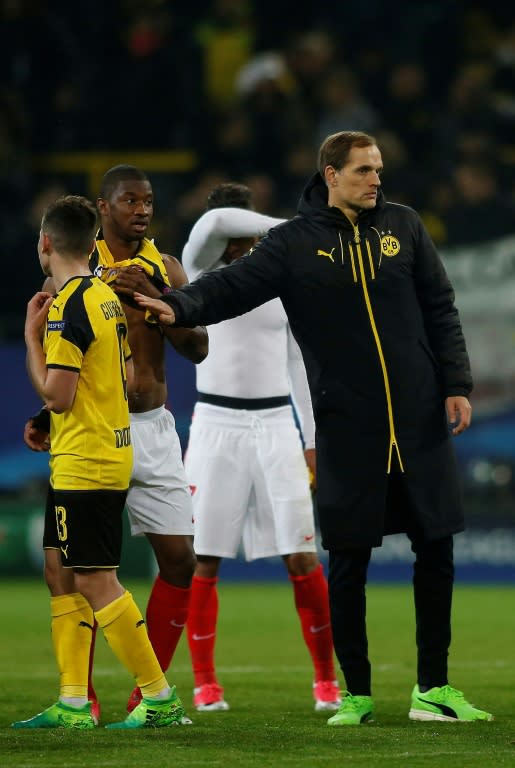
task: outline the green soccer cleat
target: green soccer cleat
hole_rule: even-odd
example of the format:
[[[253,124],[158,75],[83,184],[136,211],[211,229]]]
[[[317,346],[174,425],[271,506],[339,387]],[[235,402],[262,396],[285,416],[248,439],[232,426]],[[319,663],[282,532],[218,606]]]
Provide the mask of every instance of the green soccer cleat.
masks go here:
[[[185,711],[181,701],[177,695],[175,686],[173,686],[170,695],[167,699],[155,699],[143,697],[141,701],[123,721],[109,724],[104,727],[112,729],[156,728],[182,724],[185,719]]]
[[[434,687],[424,693],[420,692],[418,685],[415,685],[412,693],[411,708],[408,715],[411,720],[423,721],[466,722],[482,720],[491,722],[494,718],[492,714],[473,707],[464,697],[462,692],[447,685],[440,687]]]
[[[356,725],[370,721],[372,717],[374,706],[372,697],[360,695],[354,696],[347,692],[343,697],[342,702],[337,711],[333,716],[328,719],[327,724],[333,726]]]
[[[95,727],[95,723],[91,713],[91,702],[86,703],[84,706],[79,708],[70,706],[60,701],[54,704],[42,712],[27,720],[19,721],[12,723],[12,728],[62,728],[85,729],[91,729]]]

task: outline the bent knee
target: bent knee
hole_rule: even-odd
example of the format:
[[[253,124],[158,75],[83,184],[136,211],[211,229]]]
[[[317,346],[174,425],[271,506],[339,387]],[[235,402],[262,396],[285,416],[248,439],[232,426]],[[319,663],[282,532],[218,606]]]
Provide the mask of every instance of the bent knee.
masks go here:
[[[192,547],[179,552],[169,553],[162,553],[158,559],[159,573],[160,577],[165,581],[173,585],[181,587],[190,587],[196,565],[196,557]]]
[[[313,552],[300,552],[284,556],[284,561],[290,576],[305,576],[319,566],[319,559],[317,554]]]
[[[70,569],[63,569],[60,550],[45,550],[44,573],[44,578],[51,596],[58,596],[71,593],[76,591],[73,571]]]

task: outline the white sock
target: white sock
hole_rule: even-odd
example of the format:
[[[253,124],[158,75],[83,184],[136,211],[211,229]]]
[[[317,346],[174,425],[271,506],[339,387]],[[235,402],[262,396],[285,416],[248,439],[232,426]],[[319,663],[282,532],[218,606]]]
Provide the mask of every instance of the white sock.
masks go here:
[[[88,701],[87,697],[74,697],[60,696],[59,701],[69,706],[76,708],[80,708],[84,706]]]
[[[166,699],[170,697],[171,690],[169,687],[165,687],[167,688],[162,689],[159,693],[150,697],[153,700],[157,700]]]

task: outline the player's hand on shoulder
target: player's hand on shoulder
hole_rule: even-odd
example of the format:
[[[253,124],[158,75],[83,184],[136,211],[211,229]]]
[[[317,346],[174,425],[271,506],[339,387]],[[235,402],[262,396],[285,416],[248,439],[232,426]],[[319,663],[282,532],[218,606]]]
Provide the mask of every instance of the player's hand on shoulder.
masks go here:
[[[144,270],[140,267],[136,265],[119,268],[115,279],[110,285],[116,293],[131,296],[136,292],[138,292],[148,296],[157,298],[161,295],[159,290],[154,286]]]

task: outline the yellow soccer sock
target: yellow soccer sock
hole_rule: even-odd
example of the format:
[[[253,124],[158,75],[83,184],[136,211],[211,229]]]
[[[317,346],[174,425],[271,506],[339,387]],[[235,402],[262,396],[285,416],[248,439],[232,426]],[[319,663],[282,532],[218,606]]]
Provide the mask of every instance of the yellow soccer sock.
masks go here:
[[[151,697],[156,697],[169,687],[148,637],[146,626],[142,616],[130,592],[126,591],[123,595],[94,613],[99,626],[102,630],[109,645],[119,660],[134,677],[144,696]]]
[[[73,593],[60,596],[51,597],[51,627],[54,650],[60,675],[60,697],[79,697],[87,700],[89,659],[94,618],[92,608],[83,596],[79,593]]]

